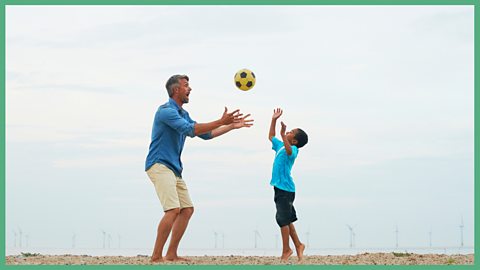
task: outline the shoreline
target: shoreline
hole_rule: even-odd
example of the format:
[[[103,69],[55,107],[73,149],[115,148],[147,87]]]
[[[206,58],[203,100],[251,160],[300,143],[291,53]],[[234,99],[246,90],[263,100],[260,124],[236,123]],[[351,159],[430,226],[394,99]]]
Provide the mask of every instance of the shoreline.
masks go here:
[[[453,255],[439,254],[430,254],[400,253],[393,252],[389,253],[366,253],[354,255],[306,255],[301,263],[294,254],[290,257],[288,263],[284,263],[280,262],[280,257],[274,256],[240,256],[236,255],[222,256],[184,256],[191,261],[185,262],[167,262],[159,264],[172,265],[283,265],[287,264],[310,265],[473,265],[474,261],[474,254],[468,254],[464,255],[460,254]],[[19,255],[12,255],[6,256],[6,265],[151,265],[149,256],[142,255],[132,256],[106,256],[72,255],[68,254],[62,255],[44,255],[36,253],[23,253]]]

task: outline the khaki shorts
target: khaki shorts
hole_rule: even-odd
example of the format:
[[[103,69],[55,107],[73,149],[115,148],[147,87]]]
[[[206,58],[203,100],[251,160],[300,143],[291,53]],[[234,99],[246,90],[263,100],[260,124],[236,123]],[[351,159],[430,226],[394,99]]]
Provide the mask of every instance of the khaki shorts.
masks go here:
[[[163,207],[164,211],[170,210],[176,208],[182,208],[193,207],[193,204],[190,198],[187,187],[185,183],[182,178],[176,176],[169,168],[164,165],[159,163],[155,163],[154,165],[147,170],[147,174],[154,185],[156,190],[157,195]]]

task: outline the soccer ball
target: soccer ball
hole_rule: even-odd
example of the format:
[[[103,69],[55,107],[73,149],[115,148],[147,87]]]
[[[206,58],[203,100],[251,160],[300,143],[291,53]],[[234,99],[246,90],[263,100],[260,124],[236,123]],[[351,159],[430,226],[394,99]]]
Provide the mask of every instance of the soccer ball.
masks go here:
[[[255,84],[256,81],[255,74],[251,71],[247,69],[241,69],[235,74],[234,79],[235,84],[240,90],[247,91],[253,88]]]

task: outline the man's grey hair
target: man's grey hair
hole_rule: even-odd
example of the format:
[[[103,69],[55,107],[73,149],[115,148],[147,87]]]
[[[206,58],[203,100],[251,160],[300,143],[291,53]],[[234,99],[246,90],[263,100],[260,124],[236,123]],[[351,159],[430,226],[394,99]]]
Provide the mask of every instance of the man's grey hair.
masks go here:
[[[189,77],[186,75],[172,75],[168,80],[166,84],[166,87],[169,97],[172,97],[174,88],[179,86],[179,83],[181,79],[185,79],[188,81],[189,81]]]

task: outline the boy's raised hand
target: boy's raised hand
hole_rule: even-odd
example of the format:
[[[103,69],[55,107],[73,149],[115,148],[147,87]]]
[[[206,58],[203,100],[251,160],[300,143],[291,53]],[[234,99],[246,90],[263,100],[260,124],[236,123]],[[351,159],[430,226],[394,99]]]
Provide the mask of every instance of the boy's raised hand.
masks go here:
[[[272,119],[276,120],[281,116],[283,112],[281,108],[276,108],[275,110],[274,108],[274,112],[272,118]]]
[[[281,128],[280,132],[281,136],[284,136],[286,131],[286,126],[282,120],[281,124]]]

